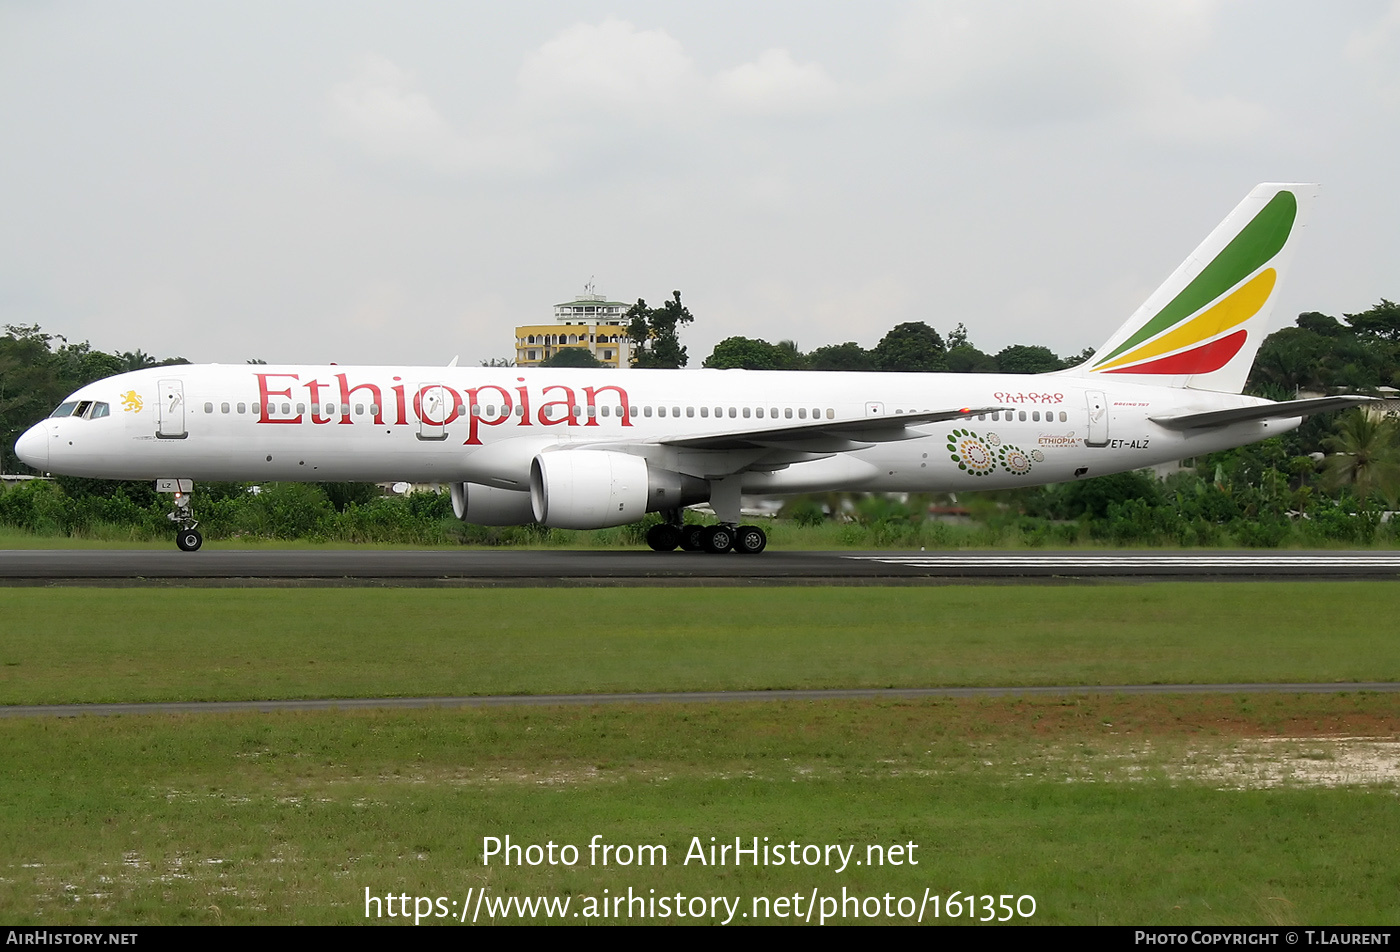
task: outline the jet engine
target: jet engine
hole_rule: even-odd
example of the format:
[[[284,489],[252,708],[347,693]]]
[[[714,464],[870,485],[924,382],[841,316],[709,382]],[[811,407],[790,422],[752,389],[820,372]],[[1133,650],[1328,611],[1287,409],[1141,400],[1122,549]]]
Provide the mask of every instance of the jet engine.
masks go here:
[[[507,490],[468,482],[450,484],[450,494],[454,512],[458,519],[467,523],[489,526],[509,526],[530,524],[535,521],[529,492]]]
[[[637,521],[647,512],[682,508],[709,499],[709,483],[704,479],[654,467],[643,458],[624,453],[605,451],[572,450],[540,453],[531,466],[530,497],[535,520],[550,527],[584,529],[618,526]]]

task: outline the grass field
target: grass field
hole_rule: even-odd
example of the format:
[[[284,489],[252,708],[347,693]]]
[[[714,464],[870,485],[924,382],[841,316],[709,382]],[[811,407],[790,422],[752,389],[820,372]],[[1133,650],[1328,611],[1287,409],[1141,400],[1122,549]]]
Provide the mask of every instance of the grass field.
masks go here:
[[[1400,640],[1393,637],[1393,619],[1400,616],[1400,584],[1311,582],[1108,586],[962,586],[905,588],[621,589],[160,589],[18,588],[0,590],[5,625],[0,637],[0,703],[40,703],[802,688],[973,685],[1386,681],[1400,679]]]
[[[365,891],[463,903],[473,895],[570,897],[566,918],[617,894],[731,898],[742,916],[780,896],[827,899],[967,894],[1035,896],[1035,923],[1393,923],[1400,877],[1386,831],[1399,829],[1400,695],[1346,694],[658,705],[0,720],[0,917],[14,923],[365,922]],[[1390,634],[1400,587],[1383,583],[754,590],[326,590],[0,589],[0,699],[9,702],[928,684],[1396,680],[1398,651]],[[852,846],[915,844],[918,866],[707,866],[683,862],[691,839]],[[583,854],[574,866],[482,864],[483,837],[509,835],[516,844],[576,844]],[[666,846],[665,867],[589,863],[588,842]]]

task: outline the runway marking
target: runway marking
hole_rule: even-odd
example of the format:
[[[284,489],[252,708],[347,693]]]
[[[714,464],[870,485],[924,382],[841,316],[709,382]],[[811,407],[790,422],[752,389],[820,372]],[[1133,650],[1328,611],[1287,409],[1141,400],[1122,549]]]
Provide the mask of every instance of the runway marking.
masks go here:
[[[1250,568],[1263,569],[1296,568],[1317,570],[1347,568],[1400,570],[1400,555],[1382,554],[1360,556],[1303,554],[1299,555],[1214,555],[1196,553],[1180,555],[1087,555],[1059,556],[1051,554],[1033,554],[1023,555],[968,553],[945,554],[935,552],[903,555],[844,555],[845,559],[911,567],[934,568],[1022,567],[1042,569],[1063,568],[1183,568],[1199,569],[1222,568]]]

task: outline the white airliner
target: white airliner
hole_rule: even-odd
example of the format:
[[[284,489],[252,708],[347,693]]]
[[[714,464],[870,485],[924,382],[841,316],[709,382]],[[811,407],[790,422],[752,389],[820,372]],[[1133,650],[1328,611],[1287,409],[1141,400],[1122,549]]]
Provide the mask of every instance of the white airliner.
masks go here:
[[[458,517],[477,524],[596,528],[628,524],[656,510],[666,519],[647,536],[652,548],[758,553],[768,542],[762,529],[740,523],[740,495],[844,491],[954,491],[1010,487],[1084,479],[1239,446],[1295,428],[1306,415],[1367,402],[1367,397],[1341,396],[1276,403],[1240,394],[1317,186],[1269,183],[1256,187],[1087,362],[1070,370],[1040,375],[682,370],[595,370],[429,367],[212,365],[169,366],[122,374],[82,387],[17,441],[16,454],[37,470],[78,476],[153,480],[173,496],[178,548],[192,552],[202,544],[190,501],[194,480],[447,482]],[[682,508],[708,501],[720,520],[715,527],[682,526]]]

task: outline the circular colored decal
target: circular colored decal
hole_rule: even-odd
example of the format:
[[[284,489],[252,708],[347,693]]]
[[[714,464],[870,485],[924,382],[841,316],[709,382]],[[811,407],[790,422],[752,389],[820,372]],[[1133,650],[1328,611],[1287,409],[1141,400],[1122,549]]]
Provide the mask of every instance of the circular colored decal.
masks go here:
[[[997,461],[992,449],[972,431],[961,429],[949,433],[947,447],[951,458],[961,470],[976,476],[985,476],[994,471]]]
[[[1030,471],[1032,466],[1030,457],[1023,451],[1017,447],[1008,445],[1002,447],[998,455],[1000,463],[1009,472],[1015,475],[1024,475]]]
[[[1031,459],[1035,462],[1042,462],[1046,459],[1044,454],[1040,449],[1031,450]]]
[[[989,446],[996,447],[1000,446],[1002,442],[1001,438],[996,433],[988,433],[985,438],[986,442]]]

